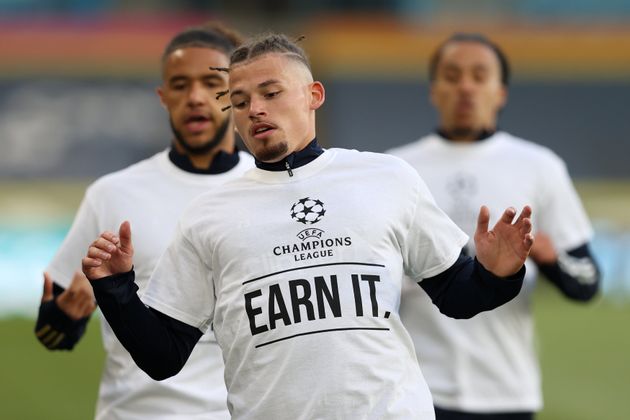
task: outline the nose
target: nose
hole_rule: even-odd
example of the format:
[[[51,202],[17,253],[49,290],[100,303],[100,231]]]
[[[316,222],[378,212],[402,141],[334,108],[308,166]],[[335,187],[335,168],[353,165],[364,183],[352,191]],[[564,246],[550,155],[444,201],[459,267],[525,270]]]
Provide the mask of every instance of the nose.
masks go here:
[[[266,115],[266,112],[263,98],[250,97],[249,112],[249,119],[255,119],[259,117]]]
[[[472,77],[466,76],[460,78],[458,85],[458,89],[463,92],[467,93],[472,91],[475,87],[475,82]]]
[[[188,98],[187,98],[189,106],[195,107],[200,105],[204,103],[206,97],[206,93],[204,88],[198,83],[193,83],[190,87],[188,94]]]

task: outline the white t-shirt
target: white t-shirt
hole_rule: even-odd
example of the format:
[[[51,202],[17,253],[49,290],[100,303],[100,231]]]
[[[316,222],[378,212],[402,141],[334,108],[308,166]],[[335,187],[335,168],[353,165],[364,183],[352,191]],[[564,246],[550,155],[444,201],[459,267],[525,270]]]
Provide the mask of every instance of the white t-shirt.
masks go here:
[[[75,271],[80,270],[81,260],[85,255],[88,247],[104,230],[117,231],[122,221],[130,220],[135,250],[136,277],[135,281],[142,292],[158,259],[170,242],[178,220],[184,208],[195,197],[241,175],[253,165],[253,157],[241,151],[239,163],[228,172],[214,175],[193,174],[180,169],[170,162],[166,150],[125,169],[102,177],[88,188],[69,233],[47,269],[55,282],[67,288]],[[115,336],[105,319],[101,316],[103,342],[107,354],[99,392],[95,418],[104,420],[177,419],[227,419],[226,391],[223,378],[223,365],[220,350],[211,331],[204,335],[193,351],[187,363],[177,376],[158,382],[153,380],[139,368]]]
[[[405,283],[403,300],[401,304],[401,316],[415,343],[417,354],[437,407],[472,412],[537,411],[542,407],[540,375],[535,346],[530,299],[536,276],[535,264],[528,262],[525,283],[519,295],[511,301],[492,311],[481,313],[468,320],[453,320],[442,315],[410,281]],[[450,142],[434,134],[389,152],[404,159],[417,169],[433,194],[437,203],[468,235],[473,236],[480,207],[485,203],[491,211],[491,227],[507,207],[514,206],[519,212],[526,203],[532,207],[534,231],[541,230],[550,236],[557,249],[570,250],[588,241],[592,234],[591,227],[562,160],[548,149],[503,132],[499,132],[487,139],[467,144]],[[474,253],[474,240],[467,247]]]
[[[432,399],[418,365],[411,340],[401,323],[398,312],[403,271],[417,279],[433,276],[453,265],[468,237],[435,205],[429,191],[412,167],[391,156],[330,148],[309,164],[291,171],[273,172],[254,168],[238,180],[227,183],[222,190],[200,196],[183,215],[174,239],[156,268],[143,299],[146,304],[181,321],[206,330],[211,323],[223,352],[229,406],[233,419],[433,419]]]

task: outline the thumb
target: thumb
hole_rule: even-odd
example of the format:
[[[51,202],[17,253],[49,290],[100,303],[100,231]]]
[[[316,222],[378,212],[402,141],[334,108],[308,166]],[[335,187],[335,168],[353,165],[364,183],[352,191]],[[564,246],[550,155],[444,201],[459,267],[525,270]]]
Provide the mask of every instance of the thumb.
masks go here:
[[[53,293],[53,283],[51,279],[49,274],[46,272],[44,272],[44,285],[43,292],[41,300],[42,303],[51,301],[54,298]]]
[[[129,221],[125,221],[120,225],[119,232],[120,244],[122,250],[128,253],[133,249],[131,237],[131,229]]]
[[[482,234],[487,232],[488,230],[489,221],[490,217],[490,213],[488,207],[484,205],[480,208],[479,216],[478,214],[477,229],[477,234]]]

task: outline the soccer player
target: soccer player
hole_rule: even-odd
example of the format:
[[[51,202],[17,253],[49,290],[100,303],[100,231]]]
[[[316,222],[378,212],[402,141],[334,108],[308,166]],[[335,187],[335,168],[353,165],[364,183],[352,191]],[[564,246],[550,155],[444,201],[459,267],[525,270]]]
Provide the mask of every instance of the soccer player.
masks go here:
[[[83,271],[91,281],[100,308],[138,365],[157,380],[176,374],[205,330],[212,326],[223,352],[229,408],[233,418],[286,419],[336,418],[433,419],[432,401],[418,365],[410,338],[399,320],[398,309],[403,272],[414,278],[446,315],[465,318],[500,305],[515,296],[521,287],[525,259],[532,244],[530,210],[527,205],[517,218],[515,208],[508,208],[490,231],[487,208],[481,210],[475,238],[478,251],[476,260],[460,254],[468,238],[436,205],[418,174],[401,160],[390,156],[339,149],[323,150],[316,141],[315,112],[325,102],[325,87],[313,78],[304,50],[282,35],[271,34],[252,39],[232,53],[229,69],[229,95],[236,126],[257,165],[242,177],[197,198],[182,215],[174,239],[156,267],[141,301],[135,292],[133,259],[132,226],[124,221],[116,233],[104,232],[93,243],[83,261]]]
[[[87,191],[70,231],[47,269],[44,294],[36,327],[36,336],[50,350],[71,350],[81,337],[90,313],[94,310],[92,289],[83,275],[72,273],[79,268],[87,247],[102,230],[117,228],[122,220],[131,220],[138,235],[136,259],[136,287],[143,290],[156,263],[170,241],[178,219],[186,204],[199,194],[216,188],[228,180],[238,177],[253,165],[253,157],[236,149],[234,127],[230,114],[221,110],[230,103],[226,98],[216,99],[217,93],[227,89],[227,74],[210,70],[208,66],[219,67],[228,66],[230,53],[242,41],[239,34],[217,23],[183,30],[170,40],[162,56],[162,84],[157,90],[161,103],[167,111],[173,135],[171,147],[147,159],[97,180]],[[140,370],[118,340],[107,322],[103,320],[102,329],[106,358],[96,411],[96,419],[229,419],[220,349],[211,329],[201,339],[179,376],[161,382],[156,382]]]
[[[562,160],[550,150],[497,129],[498,113],[506,105],[510,72],[506,56],[492,41],[479,34],[455,34],[438,47],[429,63],[430,97],[439,115],[439,129],[420,140],[389,151],[410,163],[425,180],[437,203],[465,232],[471,234],[475,228],[476,209],[482,203],[488,204],[492,214],[509,203],[513,205],[531,204],[535,214],[533,221],[536,240],[530,254],[533,264],[528,264],[528,272],[520,295],[497,310],[480,314],[469,320],[453,320],[441,315],[409,281],[401,305],[401,317],[414,341],[418,358],[434,398],[437,416],[440,420],[463,419],[531,419],[542,406],[540,375],[534,344],[533,322],[530,301],[537,268],[570,299],[587,302],[597,293],[600,275],[589,249],[591,227]],[[465,248],[470,255],[480,252],[471,241]]]

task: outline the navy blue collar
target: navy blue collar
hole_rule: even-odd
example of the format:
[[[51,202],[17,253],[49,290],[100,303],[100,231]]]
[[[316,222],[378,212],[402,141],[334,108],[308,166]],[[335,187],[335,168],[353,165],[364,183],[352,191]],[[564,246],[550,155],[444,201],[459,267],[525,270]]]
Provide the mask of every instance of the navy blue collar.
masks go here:
[[[270,171],[288,171],[291,176],[292,172],[291,170],[302,166],[308,164],[322,154],[324,150],[320,146],[315,138],[302,150],[292,153],[280,161],[269,163],[260,161],[256,158],[255,164],[258,168]]]
[[[498,130],[486,130],[484,129],[478,133],[478,136],[473,140],[476,141],[481,141],[489,138],[494,135],[497,131]],[[449,133],[438,127],[435,131],[438,135],[445,139],[450,141],[454,141],[452,137],[449,134]]]
[[[202,168],[202,169],[194,167],[191,161],[187,155],[179,153],[173,144],[169,152],[169,158],[172,163],[179,168],[187,172],[198,174],[219,174],[229,171],[237,165],[239,161],[239,153],[238,148],[235,147],[233,153],[227,153],[221,150],[215,155],[208,168]]]

